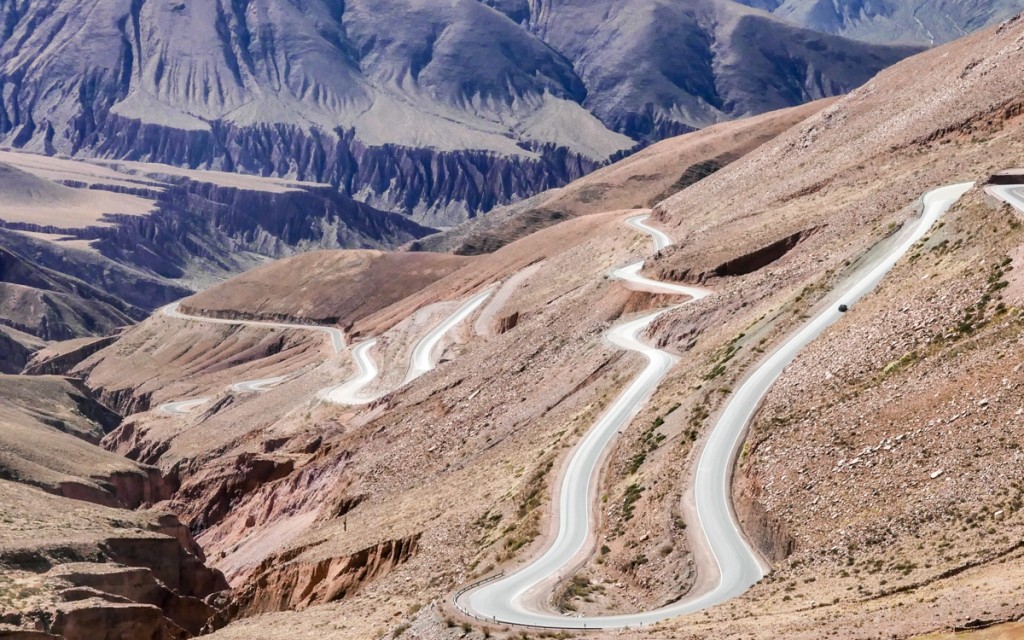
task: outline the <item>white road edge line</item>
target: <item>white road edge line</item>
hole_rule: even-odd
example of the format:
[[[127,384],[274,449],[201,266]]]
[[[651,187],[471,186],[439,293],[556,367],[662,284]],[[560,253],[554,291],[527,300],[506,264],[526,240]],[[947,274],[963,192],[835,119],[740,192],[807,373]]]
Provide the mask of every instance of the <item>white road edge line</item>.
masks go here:
[[[591,508],[598,462],[619,429],[627,426],[677,360],[673,355],[643,344],[637,337],[667,309],[625,323],[609,331],[608,339],[624,348],[639,352],[648,359],[648,365],[606,411],[573,452],[560,488],[557,537],[542,555],[507,576],[502,576],[458,593],[453,602],[463,613],[481,619],[505,624],[566,629],[610,629],[642,626],[708,608],[740,596],[766,575],[758,554],[748,545],[732,512],[730,482],[735,457],[751,420],[768,390],[797,354],[843,315],[832,305],[815,316],[756,368],[727,404],[701,452],[695,478],[694,495],[702,533],[719,569],[718,584],[711,590],[655,610],[622,615],[569,617],[527,608],[523,596],[559,575],[567,575],[586,551],[592,522]],[[922,196],[923,213],[905,239],[868,273],[842,290],[841,300],[850,305],[874,289],[907,251],[930,230],[937,220],[974,185],[966,183],[939,188]],[[639,219],[631,219],[630,225],[651,234],[659,251],[671,242],[662,232],[654,232]],[[638,276],[639,269],[632,265],[616,271],[627,280]]]
[[[323,401],[340,405],[359,405],[368,404],[376,400],[378,396],[363,396],[362,391],[378,377],[379,369],[369,352],[377,345],[377,339],[372,339],[361,343],[353,348],[352,354],[357,366],[358,371],[357,376],[340,385],[322,390],[317,395]]]
[[[293,330],[312,331],[322,333],[329,337],[333,348],[336,354],[342,353],[346,347],[346,338],[344,332],[337,328],[332,327],[308,324],[282,323],[278,322],[215,318],[186,314],[179,311],[181,302],[178,301],[167,305],[162,308],[163,314],[172,318],[216,324],[249,326]]]
[[[1019,184],[1015,185],[989,185],[985,187],[986,192],[1011,205],[1021,213],[1024,213],[1024,186]]]
[[[445,320],[436,326],[419,341],[414,349],[409,370],[405,379],[402,384],[403,386],[437,367],[437,362],[434,356],[434,352],[443,337],[456,326],[465,320],[491,296],[492,290],[488,289],[472,297]]]

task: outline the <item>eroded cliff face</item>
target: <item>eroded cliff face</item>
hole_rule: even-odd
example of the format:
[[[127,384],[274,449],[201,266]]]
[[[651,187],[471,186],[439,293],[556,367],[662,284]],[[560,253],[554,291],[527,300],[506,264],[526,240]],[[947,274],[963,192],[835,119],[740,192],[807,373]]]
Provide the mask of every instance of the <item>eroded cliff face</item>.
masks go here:
[[[383,249],[413,240],[433,232],[404,216],[384,212],[346,196],[327,185],[294,185],[245,177],[236,187],[232,177],[200,173],[191,178],[176,174],[174,167],[145,167],[157,177],[142,179],[123,166],[115,181],[88,184],[68,179],[61,185],[36,177],[37,186],[60,187],[62,193],[107,196],[111,191],[154,203],[148,216],[106,212],[97,224],[59,223],[59,216],[42,223],[31,215],[0,221],[0,324],[41,341],[62,340],[113,335],[119,328],[143,319],[155,309],[217,281],[270,260],[314,249]],[[0,370],[20,372],[33,348],[0,337]],[[109,168],[81,162],[58,161],[58,170],[74,177],[75,171],[111,173]],[[33,373],[66,371],[81,354],[35,369]],[[124,413],[146,409],[146,404],[125,405],[120,398],[105,398]],[[51,162],[35,155],[8,154],[27,164]]]
[[[90,241],[92,247],[115,264],[133,267],[154,278],[178,280],[194,275],[224,275],[240,271],[263,259],[286,256],[306,248],[380,248],[400,244],[432,232],[402,216],[383,212],[344,196],[328,187],[306,187],[282,192],[247,190],[182,178],[170,178],[172,182],[155,194],[155,212],[146,216],[111,214],[104,216],[111,225],[80,228],[44,226],[23,222],[8,222],[1,225],[12,230],[53,234]],[[109,293],[128,299],[132,305],[146,310],[180,296],[182,288],[163,282],[163,288],[147,286],[147,281],[116,279],[117,274],[99,280]],[[30,239],[5,236],[44,266],[61,258],[61,252],[50,258]],[[70,275],[84,279],[101,277],[95,261],[80,259],[59,267],[71,270]],[[115,190],[107,185],[92,185],[92,189]]]
[[[24,530],[9,524],[0,533],[0,585],[5,593],[0,605],[0,636],[9,637],[33,633],[65,640],[119,640],[124,638],[187,639],[225,624],[221,594],[228,588],[223,574],[206,566],[203,552],[177,517],[163,512],[125,510],[98,506],[43,493],[25,485],[0,480],[0,494],[6,521],[31,520],[33,528]]]
[[[485,150],[440,150],[391,144],[373,146],[356,138],[353,129],[311,130],[285,124],[246,126],[220,121],[205,131],[187,131],[142,123],[108,113],[103,115],[97,130],[79,130],[72,133],[74,152],[97,156],[280,177],[333,185],[342,193],[383,210],[404,212],[428,226],[451,226],[499,206],[545,190],[562,186],[605,164],[556,144],[534,145],[518,154],[506,154]]]
[[[234,605],[237,609],[237,615],[243,617],[260,613],[301,609],[314,605],[340,600],[354,592],[366,583],[385,575],[414,556],[418,548],[420,535],[416,534],[402,539],[386,540],[345,557],[336,557],[317,560],[305,560],[298,556],[305,550],[294,550],[280,556],[268,558],[253,573],[253,577],[234,595]]]

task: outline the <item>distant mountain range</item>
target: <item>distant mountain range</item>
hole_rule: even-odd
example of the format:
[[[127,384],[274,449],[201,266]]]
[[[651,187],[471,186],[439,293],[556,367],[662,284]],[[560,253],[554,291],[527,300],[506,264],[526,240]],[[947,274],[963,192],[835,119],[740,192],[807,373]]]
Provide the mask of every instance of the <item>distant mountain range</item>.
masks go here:
[[[744,4],[767,10],[780,17],[819,31],[847,36],[869,42],[896,42],[932,45],[944,43],[958,38],[970,32],[1006,19],[1024,11],[1024,0],[738,0]]]
[[[449,226],[498,205],[566,183],[643,144],[726,120],[845,93],[924,44],[945,39],[1005,16],[1024,1],[953,1],[717,0],[214,0],[203,2],[136,0],[35,0],[0,3],[0,144],[48,153],[120,158],[327,182],[378,208],[401,211],[430,226]],[[909,39],[909,46],[880,43]]]
[[[134,0],[34,0],[0,4],[0,144],[48,153],[124,158],[328,182],[376,207],[402,211],[431,226],[449,225],[498,205],[569,181],[646,142],[726,120],[846,92],[917,48],[862,43],[798,26],[730,0],[540,0],[212,0],[205,2]]]

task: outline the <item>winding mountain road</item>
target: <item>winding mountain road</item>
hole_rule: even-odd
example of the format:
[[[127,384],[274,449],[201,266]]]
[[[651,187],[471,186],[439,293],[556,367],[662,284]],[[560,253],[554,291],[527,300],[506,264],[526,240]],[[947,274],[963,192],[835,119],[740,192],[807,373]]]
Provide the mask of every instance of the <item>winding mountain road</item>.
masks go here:
[[[488,289],[472,297],[447,318],[435,327],[420,340],[414,349],[409,370],[403,384],[407,384],[426,373],[436,368],[437,361],[434,357],[434,352],[443,337],[456,326],[465,320],[490,297],[492,291]]]
[[[181,313],[179,301],[164,306],[161,311],[165,316],[180,320],[236,326],[252,326],[262,328],[314,331],[328,336],[336,355],[343,352],[346,347],[346,337],[340,329],[324,326],[235,319],[212,318]],[[158,412],[174,416],[186,415],[212,398],[206,397],[165,403],[156,408]],[[284,376],[240,382],[230,385],[230,390],[241,393],[261,393],[284,381]]]
[[[789,363],[808,345],[843,315],[833,303],[806,323],[768,358],[761,362],[729,400],[701,452],[694,479],[694,500],[702,541],[717,565],[717,584],[709,590],[655,610],[621,615],[568,617],[545,609],[539,602],[561,578],[570,576],[592,550],[593,531],[592,512],[601,460],[620,430],[627,428],[678,360],[672,354],[647,345],[639,338],[656,319],[682,304],[647,314],[612,328],[605,337],[618,347],[641,354],[648,363],[592,427],[572,453],[559,490],[556,539],[540,556],[509,575],[499,576],[458,594],[454,604],[467,615],[506,624],[565,629],[608,629],[643,626],[717,605],[743,594],[765,575],[766,566],[744,538],[731,508],[730,483],[734,461],[746,431],[764,396]],[[849,306],[871,291],[907,252],[973,184],[959,184],[936,189],[922,197],[922,213],[915,223],[904,227],[885,254],[867,263],[839,289],[838,300]],[[443,336],[472,315],[493,293],[488,289],[467,300],[457,310],[423,336],[414,348],[404,385],[436,367],[434,353]],[[370,354],[377,340],[367,340],[353,349],[358,375],[342,384],[319,392],[321,400],[354,406],[371,402],[376,398],[362,393],[380,373]],[[689,297],[685,305],[712,294],[704,289],[653,280],[640,275],[643,260],[611,271],[613,275],[640,289]],[[195,321],[321,331],[330,335],[337,353],[345,348],[345,335],[335,328],[265,322],[226,320],[184,315],[175,303],[164,308],[165,315]],[[666,234],[645,224],[646,215],[629,219],[626,224],[650,236],[659,252],[673,243]],[[232,390],[258,393],[284,380],[280,377],[232,384]],[[166,413],[183,415],[210,399],[200,398],[169,403],[159,408]],[[1019,186],[989,190],[1024,212],[1024,197]]]
[[[330,338],[335,354],[339,354],[344,351],[347,345],[344,332],[337,328],[319,325],[233,319],[215,318],[185,314],[179,311],[180,301],[164,306],[162,311],[165,316],[183,320],[195,321],[212,324],[220,324],[238,326],[251,326],[265,328],[271,328],[295,330],[313,331],[325,334]]]
[[[592,511],[601,456],[619,430],[626,428],[677,360],[671,354],[645,345],[638,336],[666,310],[655,312],[614,327],[607,338],[621,347],[642,354],[649,363],[600,418],[573,452],[559,489],[556,539],[540,556],[508,576],[502,576],[458,594],[454,604],[467,615],[499,623],[565,629],[608,629],[643,626],[717,605],[743,594],[765,575],[765,566],[742,534],[732,511],[730,488],[733,465],[748,425],[770,387],[799,352],[843,315],[834,304],[822,310],[757,367],[731,398],[701,451],[695,475],[694,498],[702,539],[718,567],[717,585],[707,591],[655,610],[621,615],[567,617],[531,604],[581,563],[592,549]],[[841,289],[840,301],[849,306],[871,291],[909,249],[929,231],[934,224],[973,184],[958,184],[931,191],[922,198],[923,211],[916,224],[907,225],[886,255],[868,264]],[[648,288],[652,281],[638,275],[643,263],[616,270],[616,276]],[[643,218],[633,218],[630,225],[651,235],[659,251],[670,244],[670,239],[644,224]],[[659,286],[676,287],[668,283],[654,283]]]
[[[1024,186],[1018,185],[990,185],[986,187],[986,191],[991,194],[1016,208],[1019,212],[1024,213]]]
[[[437,367],[437,361],[434,355],[438,345],[446,334],[465,320],[490,297],[492,291],[488,289],[474,296],[460,306],[419,340],[413,352],[407,375],[401,386],[408,384]],[[370,353],[377,342],[375,338],[355,346],[351,351],[357,367],[357,376],[340,385],[321,390],[317,395],[321,400],[335,404],[355,406],[369,404],[381,395],[366,395],[362,392],[379,376],[379,370]],[[214,318],[184,314],[179,311],[180,301],[164,307],[162,311],[166,316],[178,319],[218,324],[250,326],[282,329],[316,331],[329,336],[336,353],[341,353],[346,347],[346,337],[340,329],[325,326]],[[269,378],[235,383],[229,386],[232,391],[242,393],[259,393],[267,391],[285,380],[286,376]],[[170,415],[186,415],[212,398],[206,397],[165,403],[157,408],[159,412]]]
[[[247,381],[232,384],[229,388],[233,391],[240,393],[262,393],[279,384],[285,380],[286,376],[280,376],[271,378]]]
[[[163,404],[158,407],[158,411],[170,415],[186,415],[196,408],[212,399],[208,397],[203,397],[184,401],[177,401]]]
[[[488,289],[470,298],[420,339],[414,348],[406,377],[398,388],[405,386],[426,373],[436,368],[438,361],[433,355],[442,338],[449,332],[470,316],[490,297],[492,291]],[[353,357],[356,363],[358,372],[354,378],[338,386],[323,390],[318,394],[321,400],[335,404],[355,406],[369,404],[384,394],[368,395],[363,392],[379,375],[379,368],[369,353],[377,343],[376,338],[357,345],[353,350]]]
[[[372,403],[378,396],[366,396],[362,394],[363,390],[379,376],[379,369],[369,352],[376,346],[378,340],[372,339],[361,343],[352,349],[352,353],[358,372],[356,377],[338,386],[322,390],[319,395],[321,400],[335,404],[355,406]]]

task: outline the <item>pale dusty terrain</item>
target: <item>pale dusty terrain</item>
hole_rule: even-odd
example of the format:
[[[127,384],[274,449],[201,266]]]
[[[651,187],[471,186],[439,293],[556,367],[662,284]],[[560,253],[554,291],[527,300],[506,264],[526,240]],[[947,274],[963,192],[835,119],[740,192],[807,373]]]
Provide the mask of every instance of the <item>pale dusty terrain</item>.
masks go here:
[[[642,365],[601,338],[611,325],[668,300],[625,288],[609,271],[652,253],[649,239],[623,224],[635,211],[613,210],[563,221],[473,260],[387,306],[354,307],[349,332],[360,337],[384,336],[383,358],[393,369],[436,317],[474,293],[520,278],[500,309],[487,309],[489,332],[476,335],[477,315],[457,328],[437,370],[363,408],[316,403],[316,391],[351,376],[349,356],[333,357],[321,341],[300,333],[152,317],[75,369],[100,396],[133,416],[104,439],[104,447],[178,476],[180,488],[171,501],[233,588],[228,609],[235,620],[212,638],[483,638],[481,623],[460,618],[447,603],[454,590],[492,572],[512,569],[540,550],[551,531],[551,494],[572,445]],[[903,638],[1024,616],[1019,587],[1023,579],[1020,393],[1024,219],[975,189],[866,297],[793,363],[767,397],[737,464],[735,509],[745,531],[774,571],[735,602],[648,628],[590,637],[681,638]],[[744,375],[819,306],[843,302],[830,292],[856,265],[871,261],[898,227],[917,213],[916,200],[930,187],[986,177],[1018,162],[1024,147],[1024,111],[1017,72],[1024,64],[1024,19],[909,61],[657,206],[654,222],[681,243],[650,259],[648,272],[661,278],[701,283],[715,294],[662,316],[647,337],[681,361],[615,445],[597,491],[601,517],[594,556],[575,576],[566,575],[550,606],[589,611],[649,609],[684,595],[695,579],[694,549],[683,501],[699,443]],[[141,411],[164,401],[210,395],[211,403],[182,418]],[[269,376],[273,372],[289,380],[263,395],[226,392],[231,381]],[[490,637],[521,637],[520,630],[496,628]]]
[[[88,226],[110,224],[104,220],[104,215],[114,213],[134,215],[146,215],[153,209],[153,202],[137,196],[119,193],[71,188],[46,179],[12,164],[0,163],[0,218],[8,222],[23,223],[63,229],[74,229]],[[24,154],[7,154],[15,163]]]

